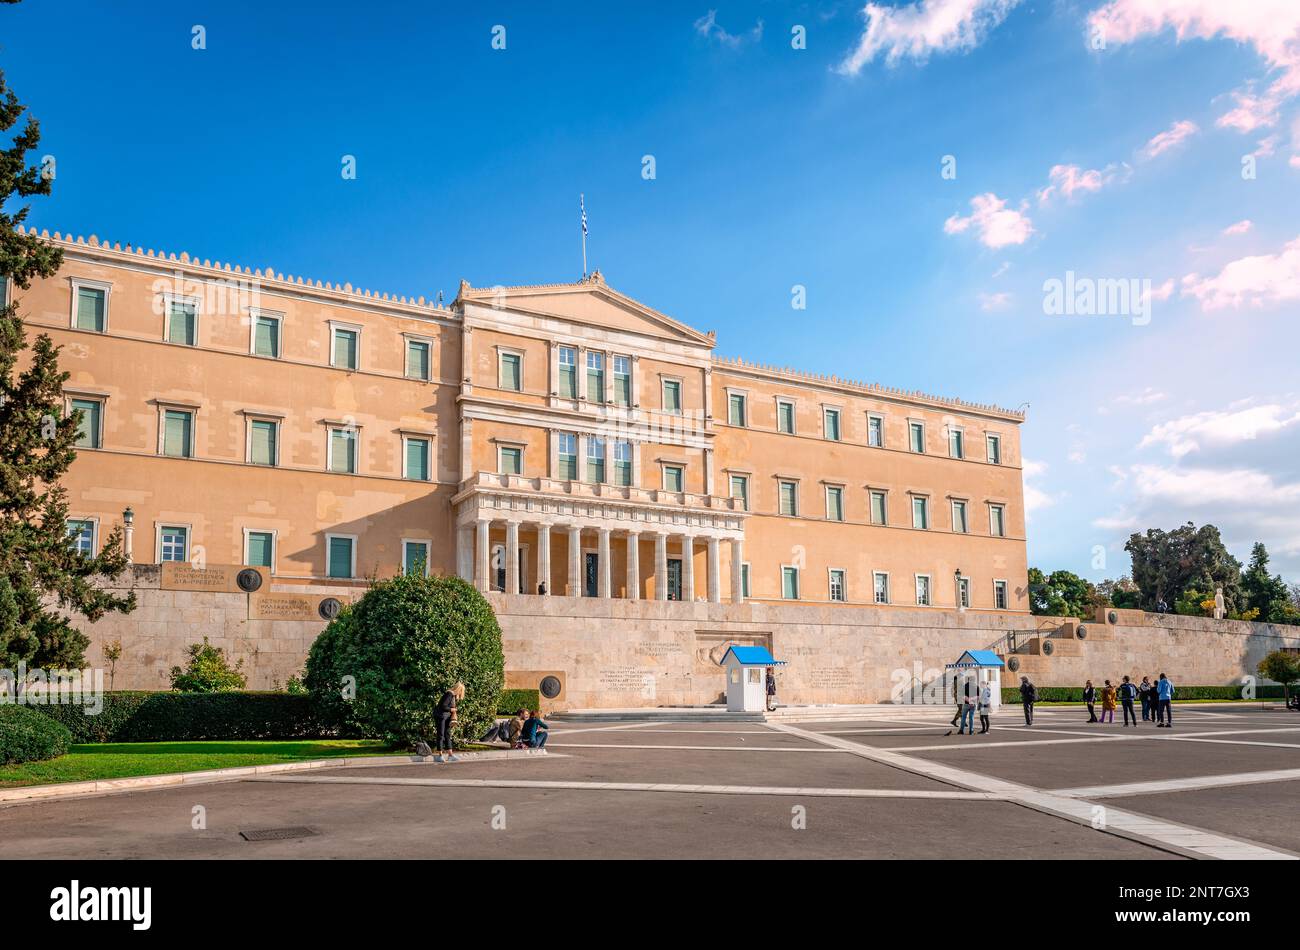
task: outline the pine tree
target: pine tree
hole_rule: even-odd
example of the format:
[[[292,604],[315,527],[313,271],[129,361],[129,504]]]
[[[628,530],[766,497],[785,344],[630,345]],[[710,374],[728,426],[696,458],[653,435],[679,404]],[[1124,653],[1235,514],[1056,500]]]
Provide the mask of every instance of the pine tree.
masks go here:
[[[121,527],[114,529],[97,555],[87,556],[75,549],[68,535],[66,492],[58,483],[75,459],[81,412],[65,415],[62,386],[69,376],[58,368],[59,349],[46,334],[39,334],[29,348],[17,301],[6,299],[0,311],[0,668],[15,670],[19,662],[46,669],[83,668],[88,638],[71,624],[75,614],[93,622],[109,611],[128,612],[135,607],[135,595],[117,596],[97,585],[97,581],[121,575],[127,565]],[[7,214],[10,199],[49,195],[52,185],[37,166],[28,166],[26,157],[39,143],[39,124],[29,114],[21,131],[13,134],[9,147],[0,151],[0,285],[9,277],[16,292],[29,288],[33,279],[54,276],[62,261],[62,252],[31,233],[17,233],[31,206],[24,204]],[[0,74],[0,133],[8,135],[26,111]]]

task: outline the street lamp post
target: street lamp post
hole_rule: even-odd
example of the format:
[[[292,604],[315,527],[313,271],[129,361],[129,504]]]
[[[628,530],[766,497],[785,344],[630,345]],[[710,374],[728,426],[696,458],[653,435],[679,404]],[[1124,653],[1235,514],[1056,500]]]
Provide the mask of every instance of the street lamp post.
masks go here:
[[[124,551],[128,564],[133,562],[133,531],[134,513],[132,508],[129,505],[123,512],[124,536]]]

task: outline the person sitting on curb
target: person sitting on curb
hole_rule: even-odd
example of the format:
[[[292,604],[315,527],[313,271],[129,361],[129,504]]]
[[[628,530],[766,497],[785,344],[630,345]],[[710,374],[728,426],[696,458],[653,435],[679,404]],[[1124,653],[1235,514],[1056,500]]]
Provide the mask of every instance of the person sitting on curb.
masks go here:
[[[506,740],[512,748],[523,748],[522,732],[529,717],[529,709],[521,708],[517,712],[515,717],[509,721]]]
[[[535,710],[523,725],[521,736],[524,745],[529,748],[538,750],[545,755],[545,744],[548,737],[548,726],[542,717],[540,710]]]

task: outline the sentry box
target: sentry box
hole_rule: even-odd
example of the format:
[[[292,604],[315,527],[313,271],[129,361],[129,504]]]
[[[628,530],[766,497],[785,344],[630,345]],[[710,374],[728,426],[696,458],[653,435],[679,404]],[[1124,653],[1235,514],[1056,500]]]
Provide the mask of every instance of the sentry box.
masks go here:
[[[763,712],[766,708],[766,672],[768,668],[787,664],[783,661],[776,661],[766,647],[757,646],[740,646],[732,645],[723,657],[722,664],[726,672],[726,683],[727,708],[729,712]]]
[[[953,703],[960,702],[963,697],[965,684],[969,682],[977,698],[979,689],[987,682],[992,686],[991,705],[995,711],[1000,705],[1001,689],[1000,679],[1003,663],[996,653],[986,650],[967,650],[955,662],[946,664],[947,675],[945,683],[945,693],[950,688]]]

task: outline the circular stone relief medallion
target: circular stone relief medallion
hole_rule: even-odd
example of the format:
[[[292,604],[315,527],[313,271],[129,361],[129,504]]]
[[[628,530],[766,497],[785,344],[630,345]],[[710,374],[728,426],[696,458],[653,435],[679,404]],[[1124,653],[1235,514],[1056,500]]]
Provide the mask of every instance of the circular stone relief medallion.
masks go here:
[[[322,599],[319,605],[318,612],[321,618],[327,620],[332,620],[338,615],[342,607],[342,603],[336,598],[329,597]]]
[[[236,578],[236,582],[241,591],[248,593],[256,592],[262,585],[262,577],[259,571],[249,569],[245,569],[238,572]]]
[[[1084,625],[1080,625],[1077,629],[1077,638],[1082,639],[1086,639],[1087,635],[1087,627]]]
[[[1020,663],[1019,659],[1015,657],[1012,657],[1007,660],[1007,667],[1012,673],[1017,672],[1020,668]]]
[[[543,678],[539,685],[539,690],[542,696],[548,699],[554,699],[561,693],[562,685],[560,681],[557,677],[548,675]]]

